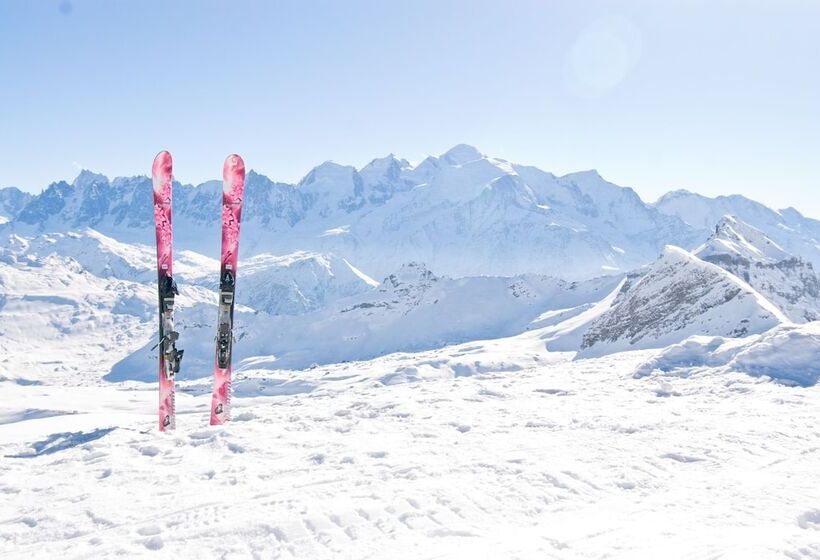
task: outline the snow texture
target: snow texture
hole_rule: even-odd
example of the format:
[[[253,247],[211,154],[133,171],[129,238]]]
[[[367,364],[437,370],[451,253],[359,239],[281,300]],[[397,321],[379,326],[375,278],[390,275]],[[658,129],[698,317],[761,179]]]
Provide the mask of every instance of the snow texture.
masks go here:
[[[215,557],[312,558],[601,558],[617,550],[620,557],[678,557],[813,558],[819,554],[816,422],[820,399],[817,390],[773,384],[740,372],[695,368],[689,376],[650,375],[636,380],[629,374],[647,353],[621,354],[597,360],[570,361],[571,354],[545,353],[529,333],[516,338],[300,371],[248,373],[238,384],[232,425],[207,427],[208,387],[182,384],[178,399],[178,431],[160,438],[153,429],[156,393],[151,387],[29,386],[3,384],[12,409],[0,429],[0,484],[6,515],[0,527],[0,552],[6,557]]]
[[[804,325],[784,325],[756,336],[739,341],[716,337],[695,336],[665,349],[659,354],[637,368],[635,374],[638,378],[657,370],[666,373],[689,370],[694,367],[720,368],[773,378],[782,382],[808,386],[815,385],[820,377],[820,323],[814,322]]]

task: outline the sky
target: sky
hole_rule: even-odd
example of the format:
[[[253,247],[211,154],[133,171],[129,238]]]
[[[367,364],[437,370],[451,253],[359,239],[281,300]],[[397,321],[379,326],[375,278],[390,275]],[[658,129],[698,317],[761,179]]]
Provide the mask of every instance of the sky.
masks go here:
[[[634,188],[647,202],[680,187],[710,196],[739,193],[778,208],[791,206],[820,219],[820,180],[815,172],[820,156],[820,8],[818,0],[573,0],[354,0],[234,1],[2,0],[0,4],[0,185],[38,192],[54,180],[71,179],[84,167],[110,176],[148,174],[153,156],[163,148],[173,153],[177,178],[194,184],[219,176],[225,155],[240,152],[248,166],[276,180],[295,182],[326,159],[359,167],[390,152],[415,162],[466,142],[484,153],[558,173],[596,168],[607,180]]]

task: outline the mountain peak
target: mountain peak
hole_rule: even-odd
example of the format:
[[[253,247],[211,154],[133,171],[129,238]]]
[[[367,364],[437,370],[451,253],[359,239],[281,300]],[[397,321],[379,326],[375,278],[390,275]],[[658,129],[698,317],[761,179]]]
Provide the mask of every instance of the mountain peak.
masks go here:
[[[680,263],[684,263],[697,260],[693,254],[679,247],[672,245],[666,245],[660,255],[659,260],[667,264]]]
[[[71,185],[76,188],[84,188],[93,184],[108,185],[109,181],[105,175],[99,174],[86,169],[82,169]]]
[[[386,156],[379,158],[375,158],[359,170],[360,174],[369,176],[373,176],[389,174],[392,170],[396,170],[410,167],[410,163],[406,159],[398,158],[395,154],[391,153]]]
[[[769,264],[787,259],[791,256],[763,232],[731,215],[724,215],[718,222],[712,235],[706,242],[695,250],[695,254],[699,257],[708,260],[723,258],[740,259],[747,261],[765,263]]]
[[[357,172],[355,168],[351,166],[347,166],[328,160],[312,169],[299,183],[299,187],[310,186],[319,183],[325,183],[346,189],[349,186]]]
[[[658,260],[647,268],[645,274],[622,294],[612,307],[596,319],[584,335],[579,356],[591,357],[617,351],[658,348],[679,342],[691,335],[715,335],[735,338],[763,332],[776,325],[788,321],[784,314],[755,290],[728,271],[709,263],[678,247],[667,245]]]
[[[465,144],[458,144],[440,156],[441,159],[453,165],[462,165],[469,162],[484,158],[485,156],[479,150],[472,146]]]
[[[597,181],[604,181],[603,177],[600,174],[596,169],[589,169],[570,173],[562,177],[578,180]]]
[[[426,284],[437,279],[425,263],[412,261],[401,265],[398,270],[383,280],[382,285],[394,288],[408,285],[413,286]]]

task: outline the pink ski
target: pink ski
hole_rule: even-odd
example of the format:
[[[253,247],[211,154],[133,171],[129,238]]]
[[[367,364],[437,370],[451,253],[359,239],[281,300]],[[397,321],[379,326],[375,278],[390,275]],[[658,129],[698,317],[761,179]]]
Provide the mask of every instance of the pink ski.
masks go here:
[[[175,426],[175,376],[178,372],[183,351],[176,348],[178,334],[174,329],[174,297],[178,292],[173,276],[172,187],[172,159],[169,152],[163,150],[155,158],[152,169],[154,213],[156,229],[158,286],[159,304],[159,385],[159,431],[173,430]]]
[[[241,156],[229,155],[224,164],[223,171],[222,243],[220,279],[214,381],[210,421],[211,425],[223,424],[230,419],[231,379],[231,360],[233,337],[233,323],[234,301],[241,214],[244,191],[245,167]]]

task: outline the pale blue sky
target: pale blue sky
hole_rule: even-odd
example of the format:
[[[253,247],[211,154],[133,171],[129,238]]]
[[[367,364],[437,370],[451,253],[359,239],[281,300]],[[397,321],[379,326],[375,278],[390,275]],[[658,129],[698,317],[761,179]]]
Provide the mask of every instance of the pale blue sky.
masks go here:
[[[616,183],[632,186],[648,201],[670,189],[685,188],[710,195],[740,193],[779,207],[791,206],[820,219],[817,166],[820,156],[820,3],[816,0],[617,0],[552,2],[535,0],[299,1],[286,2],[230,1],[0,0],[0,184],[37,192],[53,180],[74,177],[78,165],[111,175],[145,174],[160,148],[173,151],[176,177],[189,183],[218,177],[225,154],[238,151],[252,167],[278,180],[298,181],[313,165],[329,159],[358,166],[391,152],[415,161],[464,141],[484,152],[559,173],[594,168]]]

